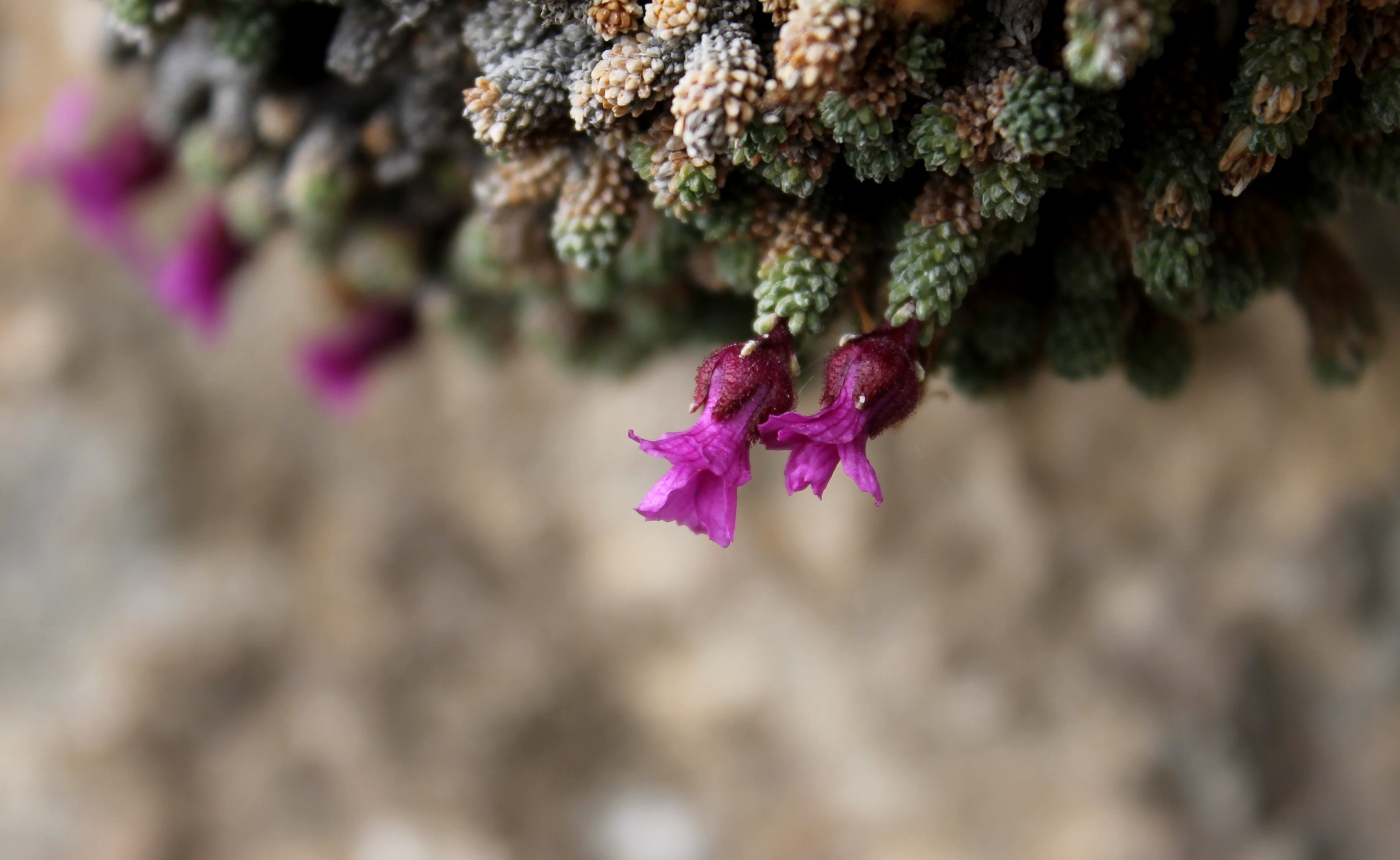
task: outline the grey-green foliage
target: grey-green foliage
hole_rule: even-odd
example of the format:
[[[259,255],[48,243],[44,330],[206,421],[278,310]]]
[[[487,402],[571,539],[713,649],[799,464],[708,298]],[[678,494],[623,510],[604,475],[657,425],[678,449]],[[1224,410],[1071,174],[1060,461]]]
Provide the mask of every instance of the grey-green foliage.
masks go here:
[[[1017,75],[1006,89],[1005,103],[994,121],[994,128],[1019,151],[1026,154],[1043,155],[1053,152],[1066,152],[1079,131],[1078,116],[1080,108],[1075,98],[1074,87],[1066,81],[1061,73],[1038,66]]]
[[[1382,133],[1391,133],[1400,129],[1400,54],[1390,58],[1384,65],[1368,73],[1363,82],[1361,96],[1365,108],[1367,121],[1371,128]]]
[[[906,40],[896,53],[896,59],[904,65],[915,82],[919,84],[931,84],[937,71],[945,66],[943,39],[930,35],[931,26],[924,22],[915,22],[909,32]]]
[[[912,319],[946,325],[985,265],[994,224],[988,223],[966,235],[960,234],[951,222],[928,227],[912,220],[907,223],[891,264],[889,307],[891,323],[898,326]]]
[[[1188,306],[1203,284],[1210,261],[1209,245],[1211,238],[1209,231],[1197,228],[1184,229],[1164,226],[1151,220],[1146,237],[1133,245],[1133,272],[1143,283],[1148,296],[1163,307],[1181,311]]]
[[[1189,375],[1193,359],[1193,353],[1188,330],[1178,319],[1143,308],[1126,333],[1123,350],[1123,360],[1128,381],[1143,395],[1151,399],[1165,399],[1179,392]]]
[[[919,114],[913,118],[908,138],[913,146],[914,154],[922,160],[929,171],[941,170],[951,176],[973,157],[975,147],[957,134],[957,119],[942,111],[942,105],[935,101],[925,105]]]
[[[632,218],[607,211],[595,216],[576,218],[556,218],[550,230],[556,253],[560,260],[583,269],[596,269],[610,262],[631,231]]]
[[[278,49],[279,29],[277,15],[273,8],[260,2],[235,2],[224,0],[214,6],[214,42],[226,56],[246,65],[259,65],[271,59]]]
[[[797,245],[764,264],[758,271],[758,281],[754,293],[757,304],[756,332],[767,333],[780,318],[786,320],[790,331],[795,335],[820,332],[824,327],[824,319],[844,282],[845,270],[840,264],[815,258],[804,246]]]
[[[1063,50],[1065,66],[1074,84],[1097,90],[1120,89],[1142,62],[1161,54],[1164,39],[1171,31],[1170,0],[1139,0],[1127,3],[1104,0],[1084,0],[1067,4],[1065,22],[1067,42]]]
[[[1053,272],[1058,292],[1069,297],[1087,299],[1105,299],[1115,295],[1119,274],[1110,255],[1077,243],[1065,243],[1056,252]]]
[[[1311,105],[1318,95],[1318,86],[1330,73],[1336,49],[1327,38],[1324,23],[1308,28],[1295,27],[1279,22],[1272,22],[1253,31],[1255,37],[1242,46],[1239,74],[1233,85],[1233,94],[1225,106],[1227,121],[1221,144],[1227,146],[1241,129],[1250,129],[1249,152],[1289,157],[1294,146],[1305,140],[1316,118]],[[1276,87],[1287,85],[1296,88],[1302,106],[1281,122],[1265,122],[1253,112],[1255,91],[1262,80]]]
[[[898,179],[915,160],[906,135],[897,133],[893,118],[888,112],[881,114],[871,104],[853,108],[848,99],[840,94],[833,92],[826,95],[820,105],[820,116],[823,124],[842,147],[843,157],[854,170],[858,180],[880,182]]]
[[[994,162],[982,170],[974,171],[974,192],[982,208],[982,212],[995,218],[1021,221],[1035,211],[1041,198],[1048,189],[1046,178],[1042,171],[1026,161],[1016,163]]]
[[[1142,153],[1143,168],[1138,175],[1138,185],[1143,190],[1145,204],[1151,209],[1166,193],[1173,183],[1185,196],[1193,213],[1192,223],[1203,223],[1211,205],[1211,192],[1219,183],[1215,153],[1194,128],[1186,127],[1149,139]]]
[[[1117,296],[1111,294],[1101,297],[1084,297],[1073,295],[1060,295],[1052,308],[1046,335],[1046,350],[1048,362],[1055,375],[1072,380],[1095,378],[1107,372],[1119,360],[1123,345],[1123,316]]]
[[[1123,142],[1124,120],[1117,110],[1117,93],[1081,90],[1076,92],[1075,98],[1080,107],[1076,120],[1076,132],[1068,142],[1068,157],[1074,166],[1083,169],[1104,159]]]

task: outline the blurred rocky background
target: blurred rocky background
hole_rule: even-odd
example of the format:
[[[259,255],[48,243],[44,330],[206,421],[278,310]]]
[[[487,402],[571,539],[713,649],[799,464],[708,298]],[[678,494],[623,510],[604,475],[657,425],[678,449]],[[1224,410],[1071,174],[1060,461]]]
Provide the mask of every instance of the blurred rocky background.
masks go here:
[[[1326,393],[1308,378],[1301,320],[1281,295],[1204,337],[1201,362],[1183,397],[1162,406],[1141,401],[1120,379],[1073,385],[1044,378],[1016,397],[973,405],[935,390],[913,421],[871,446],[887,492],[879,512],[840,475],[825,500],[782,496],[780,455],[757,453],[754,482],[741,493],[740,540],[727,552],[670,525],[645,523],[630,510],[663,468],[626,439],[684,426],[696,353],[675,356],[626,381],[576,377],[533,356],[489,362],[441,332],[383,376],[364,414],[347,423],[320,415],[287,370],[294,343],[327,320],[296,247],[281,242],[242,277],[228,337],[209,350],[162,317],[139,285],[73,239],[56,200],[0,182],[0,856],[7,860],[982,860],[1335,859],[1400,857],[1400,354],[1393,346],[1357,389]],[[0,147],[7,151],[38,128],[47,98],[70,77],[94,78],[99,5],[91,0],[0,1]],[[1335,232],[1387,294],[1391,337],[1400,327],[1393,273],[1400,262],[1400,218],[1358,199]]]

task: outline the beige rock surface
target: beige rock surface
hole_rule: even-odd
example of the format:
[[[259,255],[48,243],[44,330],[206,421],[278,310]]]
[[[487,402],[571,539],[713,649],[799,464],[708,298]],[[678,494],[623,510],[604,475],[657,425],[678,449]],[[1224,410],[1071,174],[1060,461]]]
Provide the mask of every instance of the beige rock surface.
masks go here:
[[[1046,379],[1007,401],[930,400],[910,423],[871,446],[887,490],[880,511],[838,476],[825,502],[782,496],[780,457],[761,453],[741,498],[740,539],[728,552],[630,511],[662,469],[625,438],[683,426],[696,353],[674,357],[625,382],[573,377],[530,356],[490,365],[443,333],[385,374],[363,416],[341,424],[319,415],[286,371],[292,345],[324,320],[295,247],[281,242],[243,276],[228,338],[207,350],[162,318],[139,286],[69,237],[60,207],[43,193],[0,182],[0,856],[8,860],[568,860],[1094,860],[1392,858],[1400,849],[1400,351],[1393,350],[1356,390],[1324,393],[1307,378],[1302,323],[1281,295],[1201,339],[1202,362],[1185,395],[1166,406],[1141,402],[1120,379],[1074,386]],[[92,73],[91,0],[1,0],[0,145],[7,150],[36,128],[45,100],[63,78]],[[1394,277],[1395,213],[1362,208],[1339,231],[1380,280]]]

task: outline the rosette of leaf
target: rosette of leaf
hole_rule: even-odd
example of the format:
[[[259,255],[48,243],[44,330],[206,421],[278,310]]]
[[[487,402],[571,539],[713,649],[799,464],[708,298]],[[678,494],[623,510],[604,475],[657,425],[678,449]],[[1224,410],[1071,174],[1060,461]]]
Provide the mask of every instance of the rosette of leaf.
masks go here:
[[[1041,161],[1033,156],[1018,162],[993,162],[984,169],[973,171],[973,189],[982,211],[993,218],[1015,221],[1022,221],[1035,212],[1041,198],[1050,187]]]
[[[1201,227],[1186,229],[1165,226],[1154,221],[1149,223],[1146,236],[1133,244],[1133,273],[1142,281],[1147,296],[1164,308],[1178,312],[1191,308],[1203,286],[1211,260],[1209,247],[1212,237],[1210,231]]]
[[[191,4],[181,0],[108,0],[108,19],[114,31],[127,42],[139,46],[145,51],[151,50],[158,39],[165,37],[179,28],[190,10]]]
[[[1053,264],[1056,297],[1050,311],[1046,334],[1046,356],[1053,372],[1058,376],[1072,380],[1094,378],[1103,374],[1116,363],[1121,355],[1126,316],[1119,297],[1119,282],[1122,274],[1112,246],[1117,239],[1117,232],[1111,224],[1113,207],[1105,205],[1094,211],[1074,238],[1066,238],[1056,252]]]
[[[540,204],[555,198],[558,194],[571,158],[570,149],[560,146],[533,152],[512,160],[496,163],[474,186],[474,195],[480,205],[493,208]]]
[[[1084,90],[1076,93],[1076,101],[1080,104],[1075,133],[1068,141],[1068,159],[1075,167],[1082,169],[1107,158],[1110,153],[1122,144],[1124,123],[1122,116],[1117,112],[1117,95],[1113,93],[1097,92]]]
[[[630,233],[634,218],[635,198],[631,189],[632,172],[629,166],[613,154],[591,146],[583,156],[571,162],[563,183],[555,210],[551,231],[556,253],[560,260],[582,269],[595,269],[610,261]]]
[[[1368,363],[1378,354],[1382,341],[1380,315],[1371,294],[1345,257],[1322,232],[1314,230],[1305,237],[1294,296],[1306,316],[1310,334],[1309,359],[1314,376],[1325,385],[1351,384],[1357,381]]]
[[[1058,293],[1064,296],[1086,299],[1103,299],[1116,296],[1120,274],[1111,253],[1095,248],[1086,242],[1076,241],[1066,241],[1057,250],[1053,264],[1053,275]]]
[[[629,289],[665,288],[684,275],[700,239],[695,229],[656,211],[640,208],[637,214],[637,223],[627,240],[619,250],[612,264],[621,283]]]
[[[363,85],[384,69],[406,43],[408,32],[396,27],[398,17],[377,0],[346,0],[331,41],[327,49],[326,68],[342,79],[356,85]]]
[[[1367,73],[1364,79],[1361,94],[1369,123],[1375,130],[1385,133],[1390,133],[1400,129],[1400,55],[1394,55],[1383,64]]]
[[[220,128],[208,120],[202,120],[189,126],[181,136],[178,149],[179,163],[184,174],[197,181],[210,186],[222,186],[251,159],[254,153],[254,143],[248,135]]]
[[[769,96],[777,105],[800,112],[815,106],[827,92],[844,90],[849,79],[863,66],[879,32],[879,20],[871,0],[799,0],[781,29],[774,50],[774,79],[769,82]]]
[[[780,27],[787,21],[796,5],[796,0],[760,0],[760,6],[763,12],[769,15],[772,19],[774,24]]]
[[[230,2],[226,1],[213,6],[215,43],[224,55],[243,65],[258,66],[270,60],[276,53],[281,32],[276,12],[270,5],[256,2]]]
[[[891,34],[872,50],[868,64],[853,76],[847,92],[829,92],[820,103],[819,114],[822,124],[842,148],[844,157],[854,170],[858,180],[881,182],[899,178],[915,159],[906,134],[896,134],[896,122],[913,79],[907,67],[897,59],[895,38]]]
[[[675,132],[675,120],[669,114],[658,119],[652,128],[633,139],[628,150],[628,157],[633,169],[653,193],[653,206],[684,220],[718,196],[725,180],[728,166],[725,162],[698,163],[691,158],[682,139]]]
[[[619,37],[599,58],[586,74],[575,78],[570,99],[570,115],[577,130],[608,128],[621,117],[637,117],[666,99],[685,71],[685,61],[689,39],[662,40],[645,30]]]
[[[902,41],[898,43],[895,52],[895,59],[904,66],[912,83],[919,88],[934,86],[936,73],[946,66],[944,54],[945,44],[943,40],[933,35],[931,26],[919,20],[910,26],[900,25],[899,31]]]
[[[963,178],[934,174],[915,203],[891,264],[890,295],[886,314],[892,325],[899,326],[913,319],[945,326],[987,262],[995,221],[983,217],[980,205],[969,184]]]
[[[1202,312],[1207,319],[1220,319],[1242,312],[1271,285],[1293,280],[1293,271],[1296,267],[1296,228],[1284,211],[1259,195],[1250,195],[1242,198],[1225,200],[1212,211],[1211,224],[1215,239],[1211,246],[1211,260],[1201,292]]]
[[[1261,0],[1257,7],[1263,12],[1276,21],[1296,27],[1310,27],[1324,19],[1331,8],[1339,0]]]
[[[1063,294],[1058,295],[1052,307],[1045,336],[1046,357],[1053,373],[1063,379],[1076,380],[1096,378],[1103,375],[1117,363],[1122,353],[1125,327],[1123,311],[1116,293],[1101,297],[1085,297]]]
[[[1168,398],[1179,392],[1188,377],[1193,361],[1193,352],[1189,332],[1181,321],[1152,307],[1150,303],[1142,302],[1125,334],[1122,358],[1128,380],[1139,393],[1148,398],[1159,400]]]
[[[523,4],[532,8],[535,12],[538,19],[543,23],[554,25],[560,25],[572,19],[577,19],[581,17],[582,9],[578,0],[523,0]]]
[[[1358,42],[1369,35],[1364,55],[1353,57],[1362,82],[1360,95],[1365,126],[1369,131],[1390,133],[1400,129],[1400,6],[1393,5],[1371,12],[1358,14],[1360,28],[1364,34],[1355,38]],[[1359,44],[1351,53],[1358,52]]]
[[[997,275],[995,270],[982,290],[955,314],[947,328],[943,330],[938,347],[938,362],[948,368],[950,382],[959,391],[968,397],[982,397],[1004,388],[1011,382],[1025,377],[1039,360],[1043,350],[1046,331],[1042,308]]]
[[[1047,5],[1047,0],[988,0],[987,8],[1000,22],[1005,31],[1022,45],[1029,45],[1041,30],[1043,14]]]
[[[1227,118],[1223,138],[1227,143],[1219,164],[1224,192],[1237,197],[1259,173],[1271,171],[1275,158],[1291,156],[1293,147],[1305,140],[1316,118],[1316,103],[1324,94],[1324,83],[1329,89],[1346,19],[1339,14],[1335,16],[1343,30],[1326,21],[1306,28],[1279,23],[1266,14],[1255,11],[1240,56],[1240,70],[1225,108]]]
[[[852,245],[847,217],[815,202],[794,202],[778,221],[776,233],[764,250],[754,291],[757,307],[754,331],[765,335],[782,319],[794,336],[822,331],[832,303],[846,282],[847,273],[844,263]]]
[[[829,179],[829,169],[834,160],[836,145],[832,139],[822,134],[804,117],[798,116],[785,123],[772,123],[759,116],[731,146],[730,157],[734,165],[748,167],[777,189],[800,198],[809,197]]]
[[[605,40],[611,40],[620,34],[631,33],[637,29],[643,12],[642,7],[632,0],[590,0],[585,13],[596,33]]]
[[[670,109],[676,121],[674,132],[683,142],[692,160],[703,163],[713,162],[717,152],[726,152],[731,142],[742,134],[754,118],[756,107],[761,97],[766,72],[752,31],[747,24],[725,21],[707,30],[687,58],[686,71],[676,86]]]
[[[1213,148],[1192,128],[1179,128],[1170,134],[1156,136],[1148,140],[1142,152],[1142,168],[1138,175],[1138,184],[1144,195],[1144,202],[1158,223],[1169,227],[1188,228],[1194,223],[1204,223],[1211,206],[1211,190],[1218,185]]]
[[[664,41],[698,34],[707,25],[716,10],[711,7],[719,5],[715,0],[651,0],[646,4],[644,19],[645,26],[655,37]]]
[[[406,227],[376,220],[366,220],[350,227],[336,250],[333,266],[337,280],[358,295],[368,298],[407,298],[423,277],[423,271],[418,236]]]
[[[1067,0],[1065,8],[1065,29],[1067,40],[1063,52],[1065,67],[1073,83],[1087,88],[1105,90],[1121,88],[1143,62],[1160,54],[1165,37],[1171,32],[1170,0]]]
[[[482,6],[466,15],[462,32],[463,42],[471,52],[479,69],[488,74],[509,56],[538,45],[549,32],[542,24],[538,10],[529,4],[514,0],[490,0]]]
[[[454,283],[472,292],[508,296],[542,293],[559,280],[558,265],[552,252],[547,211],[538,205],[497,208],[479,207],[460,222],[449,246],[445,270]]]
[[[1054,152],[1065,153],[1079,133],[1078,115],[1080,108],[1076,101],[1073,86],[1066,81],[1061,73],[1037,66],[1029,70],[1019,71],[1005,88],[1004,103],[994,119],[993,126],[1001,136],[1021,153],[1042,156]]]
[[[281,200],[292,221],[308,240],[317,244],[329,238],[344,224],[359,187],[359,177],[352,164],[354,134],[330,121],[315,126],[300,139],[291,152],[282,180]]]
[[[244,168],[225,185],[221,199],[228,226],[236,238],[248,246],[257,245],[271,236],[281,225],[284,216],[278,194],[279,184],[278,166],[270,160],[260,160]]]
[[[595,65],[604,44],[587,25],[571,21],[561,26],[536,45],[505,57],[490,71],[476,80],[476,85],[465,92],[466,112],[478,140],[492,147],[501,148],[523,143],[530,137],[560,132],[567,128],[571,101],[571,78],[580,77]]]
[[[989,83],[946,89],[941,100],[936,99],[927,104],[913,120],[909,137],[916,154],[930,171],[939,170],[952,175],[964,165],[978,167],[990,160],[992,148],[999,142],[995,122],[1005,104],[1006,88],[1015,75],[1015,70],[1008,70]]]
[[[1400,135],[1392,134],[1359,142],[1355,149],[1355,177],[1358,182],[1383,200],[1394,205],[1400,205]]]

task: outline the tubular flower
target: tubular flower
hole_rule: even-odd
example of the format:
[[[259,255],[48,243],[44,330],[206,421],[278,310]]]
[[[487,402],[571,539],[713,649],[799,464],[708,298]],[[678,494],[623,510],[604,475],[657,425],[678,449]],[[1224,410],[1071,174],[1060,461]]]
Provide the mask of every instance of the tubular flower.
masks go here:
[[[795,403],[791,371],[793,356],[792,339],[785,325],[779,325],[770,333],[751,342],[731,344],[711,354],[699,368],[692,411],[703,409],[700,419],[687,431],[666,434],[656,441],[644,440],[629,432],[645,453],[671,461],[672,467],[644,498],[637,511],[649,520],[673,521],[726,547],[733,541],[737,509],[737,489],[751,479],[749,452],[757,437],[757,426],[771,415],[789,410]]]
[[[237,270],[248,258],[249,249],[233,235],[221,207],[215,203],[209,203],[196,213],[192,227],[174,253],[161,269],[156,284],[157,296],[171,313],[188,321],[206,338],[216,337],[222,328],[227,295],[231,279]]]
[[[411,306],[399,303],[382,302],[367,304],[358,309],[341,329],[313,341],[304,347],[300,356],[300,366],[305,381],[328,409],[339,414],[347,414],[359,404],[369,373],[381,362],[409,345],[418,331],[417,319]]]
[[[787,489],[790,495],[810,486],[820,499],[839,462],[858,487],[873,496],[878,506],[884,501],[879,481],[865,453],[866,441],[907,418],[920,402],[923,371],[914,354],[918,339],[918,324],[911,323],[895,328],[885,325],[870,333],[848,338],[829,358],[821,410],[808,417],[791,411],[771,417],[758,428],[765,447],[791,451],[785,471]]]
[[[93,240],[115,253],[141,273],[148,274],[153,267],[153,256],[132,222],[130,208],[133,200],[163,179],[172,163],[168,150],[156,143],[137,120],[118,125],[104,140],[91,147],[84,146],[94,108],[92,94],[79,86],[62,91],[51,106],[42,142],[19,151],[16,161],[17,173],[28,180],[51,182],[63,195],[77,220]]]

